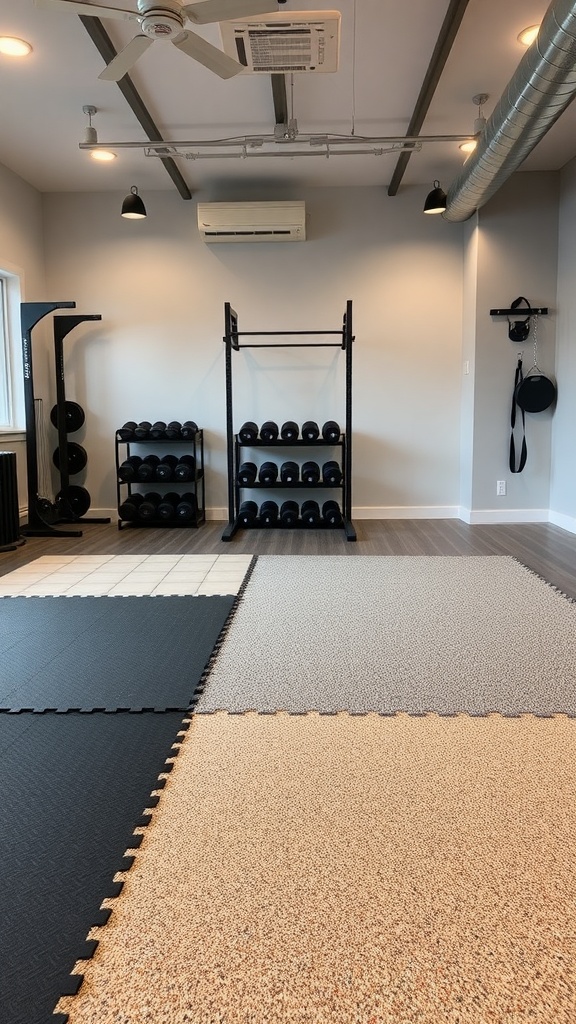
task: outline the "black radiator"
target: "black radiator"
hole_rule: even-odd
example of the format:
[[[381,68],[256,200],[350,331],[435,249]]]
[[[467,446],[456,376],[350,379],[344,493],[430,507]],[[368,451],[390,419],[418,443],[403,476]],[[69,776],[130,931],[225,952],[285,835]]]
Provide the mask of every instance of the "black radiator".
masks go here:
[[[12,452],[0,452],[0,549],[10,546],[18,542],[20,536],[16,454]]]

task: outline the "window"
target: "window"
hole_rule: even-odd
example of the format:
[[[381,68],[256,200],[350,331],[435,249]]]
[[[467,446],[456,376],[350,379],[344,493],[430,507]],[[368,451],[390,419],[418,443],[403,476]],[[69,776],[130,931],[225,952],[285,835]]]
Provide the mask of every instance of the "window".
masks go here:
[[[21,277],[19,273],[0,267],[0,431],[11,431],[22,429],[24,424],[24,411],[23,386],[19,345],[19,317],[21,286]]]

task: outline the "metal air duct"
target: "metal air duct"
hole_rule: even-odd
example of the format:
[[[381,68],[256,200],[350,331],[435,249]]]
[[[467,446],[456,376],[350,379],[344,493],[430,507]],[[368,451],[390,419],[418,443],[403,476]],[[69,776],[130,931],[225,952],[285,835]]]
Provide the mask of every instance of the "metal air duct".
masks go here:
[[[448,191],[445,219],[454,222],[464,221],[491,198],[514,171],[518,168],[571,102],[576,94],[576,0],[553,0],[546,12],[537,38],[527,51],[490,117],[474,151]]]

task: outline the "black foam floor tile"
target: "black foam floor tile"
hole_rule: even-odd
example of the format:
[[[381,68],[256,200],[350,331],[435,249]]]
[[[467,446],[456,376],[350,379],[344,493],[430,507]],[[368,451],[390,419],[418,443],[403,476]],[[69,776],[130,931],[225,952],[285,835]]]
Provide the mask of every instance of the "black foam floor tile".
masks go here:
[[[199,596],[176,597],[61,597],[0,599],[0,710],[19,709],[80,709],[85,713],[96,707],[111,711],[152,707],[161,710],[187,708],[236,599],[232,596]]]
[[[3,1024],[47,1024],[76,959],[86,955],[86,934],[98,918],[102,900],[116,891],[113,875],[128,864],[123,858],[126,849],[135,847],[133,829],[148,801],[166,757],[173,755],[172,743],[181,726],[182,713],[127,715],[0,715],[0,791],[2,795],[0,827],[0,1018]]]

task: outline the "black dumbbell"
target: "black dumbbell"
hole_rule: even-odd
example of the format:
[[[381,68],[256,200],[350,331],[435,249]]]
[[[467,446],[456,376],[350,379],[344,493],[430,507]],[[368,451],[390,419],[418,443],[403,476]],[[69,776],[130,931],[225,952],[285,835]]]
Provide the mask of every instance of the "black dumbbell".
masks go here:
[[[240,465],[238,472],[238,483],[244,486],[249,486],[256,481],[258,471],[255,463],[251,462],[245,462]]]
[[[318,424],[314,421],[305,421],[302,426],[302,438],[306,441],[315,441],[319,438],[320,432]]]
[[[281,426],[280,434],[281,438],[286,441],[293,441],[298,439],[299,432],[299,428],[297,423],[293,421],[287,421]]]
[[[256,520],[258,513],[258,507],[255,501],[247,500],[242,502],[239,509],[238,518],[239,522],[247,526],[252,525]]]
[[[191,492],[183,494],[176,507],[176,517],[183,521],[190,521],[195,519],[197,511],[197,502],[196,495]]]
[[[302,481],[307,484],[315,484],[319,482],[320,478],[320,467],[316,462],[308,461],[302,465],[301,473]]]
[[[164,494],[157,506],[156,513],[159,519],[167,521],[175,518],[176,514],[176,508],[180,500],[180,495],[175,492],[169,492]]]
[[[273,421],[265,421],[260,428],[260,439],[267,443],[277,440],[279,432],[278,424]]]
[[[178,460],[176,456],[171,454],[167,454],[162,457],[156,466],[155,473],[155,479],[157,480],[168,481],[173,479],[175,469],[178,464]]]
[[[137,470],[137,477],[139,481],[147,482],[155,479],[156,468],[160,461],[159,456],[150,453],[143,458]]]
[[[295,525],[297,523],[299,516],[299,510],[298,503],[295,501],[290,499],[283,502],[280,508],[280,518],[282,525],[290,527]]]
[[[144,440],[148,439],[150,430],[152,425],[149,421],[142,421],[136,425],[134,429],[134,438],[138,440]]]
[[[156,440],[161,439],[165,437],[166,425],[165,421],[156,421],[151,427],[149,432],[150,438]]]
[[[321,515],[318,502],[312,499],[307,499],[302,503],[301,512],[302,521],[306,523],[307,526],[315,526],[319,524],[321,520]]]
[[[125,499],[125,501],[120,504],[118,509],[121,520],[132,521],[136,521],[138,518],[138,509],[140,505],[144,500],[144,496],[139,493],[134,493]]]
[[[258,427],[256,423],[251,421],[246,421],[239,430],[239,438],[242,443],[249,444],[258,439]]]
[[[195,478],[196,465],[194,457],[190,455],[184,455],[178,460],[174,470],[174,480],[185,481]]]
[[[139,456],[133,455],[124,460],[118,468],[118,478],[123,482],[131,482],[137,479],[137,471],[142,462],[142,458]]]
[[[264,525],[272,525],[276,523],[278,518],[279,510],[278,504],[272,500],[268,500],[263,502],[261,506],[260,505],[259,516],[260,522]]]
[[[266,485],[273,485],[276,481],[278,477],[278,466],[274,462],[267,461],[262,464],[258,472],[258,478],[260,482]]]
[[[323,424],[322,431],[322,436],[325,441],[334,442],[339,441],[341,432],[339,424],[333,420],[328,420]]]
[[[339,526],[342,522],[342,513],[338,504],[335,500],[330,499],[324,502],[322,508],[322,519],[328,524],[332,526]]]

